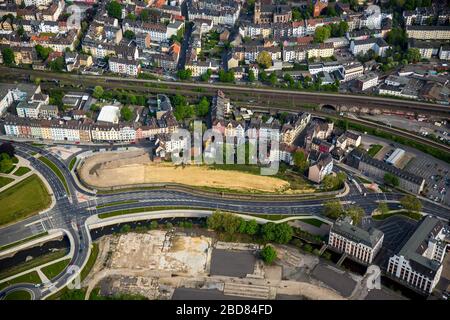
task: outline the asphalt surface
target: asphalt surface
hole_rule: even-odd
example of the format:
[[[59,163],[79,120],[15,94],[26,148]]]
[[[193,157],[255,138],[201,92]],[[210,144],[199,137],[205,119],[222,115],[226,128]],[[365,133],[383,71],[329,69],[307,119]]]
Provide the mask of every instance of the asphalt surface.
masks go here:
[[[31,162],[31,166],[42,174],[48,182],[56,199],[56,205],[47,212],[0,229],[0,246],[24,239],[41,232],[53,229],[63,229],[73,240],[71,244],[74,249],[74,255],[69,265],[70,268],[81,268],[88,258],[88,251],[91,241],[90,235],[85,224],[86,219],[93,214],[109,212],[111,208],[88,210],[99,205],[126,200],[138,200],[134,203],[114,206],[115,210],[145,207],[177,206],[182,207],[217,209],[227,210],[246,213],[300,215],[321,215],[323,203],[330,199],[324,199],[281,201],[273,201],[263,200],[253,201],[226,199],[219,199],[215,197],[195,195],[184,192],[169,190],[130,191],[114,194],[96,194],[92,192],[87,192],[76,184],[68,168],[68,163],[61,160],[44,149],[24,143],[14,142],[17,154]],[[399,193],[386,193],[382,194],[366,193],[364,189],[357,188],[355,184],[350,183],[350,193],[339,200],[362,207],[368,215],[379,206],[376,201],[383,200],[399,201],[404,195]],[[9,287],[0,292],[0,296],[20,288],[32,291],[34,299],[40,299],[53,292],[50,288],[61,289],[74,274],[67,272],[59,275],[48,284],[44,284],[39,287],[31,284],[17,284]],[[58,167],[65,177],[70,193],[68,195],[63,184],[53,171],[43,163],[32,156],[33,151],[44,155]],[[423,211],[446,219],[450,218],[450,212],[437,204],[423,200]],[[90,196],[94,196],[96,200],[81,203],[77,201],[76,192]],[[391,208],[398,208],[399,204],[390,204]]]

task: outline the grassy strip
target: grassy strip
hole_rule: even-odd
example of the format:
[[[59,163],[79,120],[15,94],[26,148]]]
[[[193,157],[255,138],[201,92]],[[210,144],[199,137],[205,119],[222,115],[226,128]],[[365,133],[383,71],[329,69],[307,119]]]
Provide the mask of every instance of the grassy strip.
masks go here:
[[[45,299],[48,300],[84,300],[85,293],[85,289],[75,289],[71,290],[66,287],[62,289]],[[91,270],[97,258],[99,251],[98,244],[93,242],[90,255],[86,264],[79,274],[82,282],[87,276]]]
[[[368,151],[369,156],[374,157],[383,147],[382,145],[374,144],[373,146],[372,144]]]
[[[3,300],[31,300],[31,294],[27,291],[22,290],[18,291],[14,291],[6,295],[5,299]]]
[[[48,232],[43,232],[22,240],[5,245],[0,247],[0,251],[2,251],[21,244],[25,243],[44,236],[48,235]]]
[[[202,209],[204,208],[188,207],[178,207],[174,206],[172,207],[168,206],[166,207],[162,206],[160,207],[143,207],[128,209],[117,210],[105,213],[102,213],[98,215],[99,219],[103,219],[111,217],[130,214],[143,212],[147,212],[165,210],[189,209]],[[204,209],[207,210],[211,210],[209,209]]]
[[[249,215],[260,218],[272,221],[276,221],[291,217],[297,217],[297,215],[291,215],[271,214],[249,214]]]
[[[314,226],[319,228],[324,224],[326,224],[322,221],[317,219],[312,218],[310,219],[301,219],[300,221]]]
[[[35,173],[4,191],[0,193],[0,226],[24,219],[48,207],[51,203],[51,199],[45,186]]]
[[[0,283],[0,290],[10,286],[11,285],[21,283],[25,283],[40,284],[41,280],[36,270],[31,272],[23,275],[10,280],[6,282]]]
[[[42,272],[46,275],[48,279],[52,279],[59,275],[60,273],[64,271],[70,262],[71,259],[66,259],[55,263],[42,268],[41,269]]]
[[[59,251],[52,252],[35,258],[30,260],[11,267],[5,270],[0,273],[0,280],[28,270],[63,257],[67,254],[65,250],[57,250]]]
[[[31,171],[31,169],[27,167],[19,167],[13,174],[16,176],[22,176]]]
[[[57,166],[50,160],[47,158],[43,156],[42,156],[37,159],[39,160],[45,164],[56,174],[63,184],[65,189],[66,189],[67,194],[70,194],[68,186],[66,180],[64,176]]]
[[[99,209],[107,207],[116,206],[124,204],[128,204],[140,202],[137,200],[125,200],[123,201],[113,202],[101,205],[99,205],[95,208]]]
[[[401,211],[399,212],[391,213],[376,215],[372,216],[373,219],[379,221],[384,220],[390,217],[397,215],[402,215],[418,221],[419,220],[423,217],[422,216],[421,214],[416,212],[411,212]]]
[[[14,179],[6,177],[0,177],[0,188],[4,187],[5,186],[14,181]]]
[[[77,158],[75,157],[70,161],[69,166],[69,167],[70,172],[73,168],[76,162]]]

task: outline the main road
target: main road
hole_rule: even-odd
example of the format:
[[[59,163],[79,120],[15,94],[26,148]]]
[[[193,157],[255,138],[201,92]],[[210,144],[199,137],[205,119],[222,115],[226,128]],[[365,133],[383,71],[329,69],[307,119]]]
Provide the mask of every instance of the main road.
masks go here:
[[[137,208],[160,207],[183,207],[225,210],[244,213],[296,215],[321,215],[323,203],[328,199],[299,199],[278,201],[274,200],[257,200],[253,201],[234,199],[222,199],[212,196],[192,194],[185,192],[161,189],[128,191],[111,194],[97,194],[93,192],[88,192],[78,185],[65,162],[44,149],[24,143],[14,142],[17,155],[27,159],[35,170],[39,171],[47,181],[56,200],[56,205],[46,212],[9,226],[0,229],[0,246],[24,239],[45,230],[61,229],[68,234],[71,241],[73,256],[69,264],[70,269],[81,270],[88,258],[91,240],[88,228],[85,223],[87,218],[94,214],[109,212],[111,208],[100,206],[133,199],[131,203],[114,206],[114,210]],[[378,201],[390,201],[391,209],[399,209],[398,202],[403,195],[399,193],[388,193],[378,194],[370,193],[366,195],[350,184],[350,191],[339,200],[347,204],[353,204],[361,206],[367,213],[373,211],[378,205]],[[0,297],[16,290],[26,290],[32,293],[32,298],[41,299],[66,286],[78,274],[64,271],[49,283],[38,286],[24,283],[12,285],[0,292]],[[441,206],[427,201],[423,201],[423,212],[447,219],[450,219],[450,213]],[[69,194],[62,182],[52,170],[34,156],[36,152],[45,156],[57,166],[64,176],[68,187]],[[79,194],[89,197],[88,201],[78,202]]]

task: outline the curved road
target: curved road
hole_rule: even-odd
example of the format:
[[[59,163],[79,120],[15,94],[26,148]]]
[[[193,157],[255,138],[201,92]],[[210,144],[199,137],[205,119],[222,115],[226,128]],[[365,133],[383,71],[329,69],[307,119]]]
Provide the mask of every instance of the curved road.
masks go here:
[[[90,234],[85,223],[86,219],[93,214],[109,212],[111,207],[96,208],[97,206],[125,200],[133,200],[137,202],[114,206],[114,210],[147,207],[159,207],[163,206],[213,209],[219,209],[245,213],[299,215],[304,214],[321,215],[323,203],[330,199],[301,199],[289,201],[275,201],[261,200],[253,201],[226,199],[218,199],[214,197],[195,195],[185,192],[165,190],[128,191],[119,193],[98,195],[86,191],[78,186],[65,163],[55,156],[43,149],[24,143],[15,142],[16,154],[30,161],[31,165],[44,176],[51,188],[56,200],[55,206],[46,212],[9,226],[0,229],[0,245],[14,242],[28,237],[42,231],[35,225],[42,225],[43,230],[62,229],[70,236],[73,255],[69,265],[81,269],[87,261],[91,242]],[[33,292],[32,296],[36,299],[41,299],[55,291],[64,287],[77,274],[64,272],[54,278],[50,283],[37,286],[30,284],[16,284],[4,289],[0,294],[0,298],[11,292],[21,289]],[[347,204],[353,204],[361,206],[367,212],[373,211],[378,205],[377,201],[398,201],[403,195],[399,193],[388,193],[380,194],[368,193],[365,197],[351,182],[349,194],[339,199]],[[69,196],[63,184],[56,174],[43,163],[32,156],[35,151],[44,155],[55,164],[64,175],[70,192]],[[450,219],[450,213],[439,205],[423,200],[423,211],[446,219]],[[84,202],[78,202],[76,192],[95,199]],[[399,209],[399,203],[390,203],[391,209]]]

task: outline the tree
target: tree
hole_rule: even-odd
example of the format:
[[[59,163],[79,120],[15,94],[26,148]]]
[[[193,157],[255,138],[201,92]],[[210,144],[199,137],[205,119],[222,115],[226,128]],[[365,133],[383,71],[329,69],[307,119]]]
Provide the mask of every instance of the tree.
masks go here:
[[[378,209],[379,213],[384,215],[385,214],[389,213],[389,208],[386,202],[379,202]]]
[[[398,187],[400,182],[399,181],[398,177],[390,173],[385,173],[383,179],[385,183],[386,184],[392,187]]]
[[[10,158],[13,158],[15,154],[15,149],[13,145],[9,142],[5,142],[0,145],[0,154],[6,153]]]
[[[219,74],[218,72],[219,77],[219,81],[222,82],[233,82],[235,80],[234,71],[231,70],[227,72],[223,70],[219,70]]]
[[[339,201],[335,200],[336,201],[330,201],[326,202],[323,206],[323,211],[324,215],[330,218],[335,219],[339,218],[344,212],[342,206]]]
[[[120,111],[121,117],[124,121],[128,121],[132,120],[133,116],[133,112],[132,111],[128,106],[123,106]]]
[[[285,244],[289,242],[292,238],[293,232],[292,228],[289,224],[285,223],[278,223],[280,224],[276,224],[274,237],[274,241],[281,244]]]
[[[259,226],[257,222],[253,219],[246,222],[245,227],[246,225],[245,232],[245,233],[250,235],[254,235],[258,232]]]
[[[272,66],[272,58],[270,54],[266,51],[263,51],[259,53],[256,60],[259,65],[263,68],[266,69]]]
[[[410,48],[407,50],[406,57],[407,61],[410,63],[415,63],[420,61],[421,57],[421,55],[419,49],[415,48]]]
[[[399,200],[403,208],[409,212],[420,212],[422,208],[422,204],[420,200],[416,197],[412,195],[407,195]]]
[[[361,207],[357,206],[352,206],[347,209],[345,214],[348,216],[350,216],[354,224],[356,225],[360,224],[361,221],[363,216],[364,216],[364,211]]]
[[[223,216],[222,212],[218,211],[215,211],[214,213],[210,215],[207,219],[207,227],[214,230],[219,231],[223,224]]]
[[[59,57],[49,62],[49,66],[52,71],[56,71],[59,72],[63,71],[63,70],[65,66],[65,62],[63,57]]]
[[[93,97],[97,99],[99,99],[103,96],[104,92],[104,90],[102,86],[95,86],[93,92]]]
[[[210,69],[208,69],[205,73],[201,75],[200,80],[201,78],[201,81],[207,82],[210,78],[212,74],[212,70]]]
[[[183,70],[179,70],[177,73],[178,78],[181,80],[187,80],[191,79],[192,75],[192,71],[189,69],[185,69]]]
[[[261,232],[262,238],[266,241],[273,241],[275,238],[275,230],[276,226],[275,223],[271,222],[269,222],[261,226]]]
[[[6,65],[13,65],[15,62],[14,53],[12,49],[8,47],[6,47],[2,49],[2,51],[3,63]]]
[[[323,26],[321,27],[317,27],[314,34],[314,41],[318,43],[322,43],[330,37],[331,33],[331,27],[327,26]]]
[[[135,38],[135,34],[134,32],[130,30],[126,30],[123,34],[123,35],[126,39],[131,40]]]
[[[2,153],[1,155],[0,153],[0,171],[1,173],[5,173],[10,172],[14,165],[14,164],[11,157],[7,154],[6,153]]]
[[[243,220],[243,219],[233,214],[229,213],[224,213],[223,222],[223,228],[225,232],[231,236],[232,235],[238,230],[240,225]]]
[[[309,164],[309,163],[304,152],[300,151],[295,151],[293,156],[293,160],[295,167],[301,172],[305,172],[307,168],[308,170]]]
[[[47,48],[40,45],[36,45],[35,48],[37,54],[40,59],[44,61],[45,60],[47,59],[49,55],[52,51],[52,49],[51,48]]]
[[[20,25],[17,31],[17,34],[21,37],[23,37],[25,35],[25,31],[23,26],[21,25]]]
[[[278,79],[275,73],[274,72],[270,74],[269,79],[270,84],[273,86],[277,83]]]
[[[122,8],[121,4],[116,1],[110,1],[106,6],[107,13],[109,17],[115,18],[117,19],[121,19],[122,15]]]
[[[248,81],[250,82],[254,82],[256,80],[255,75],[253,70],[249,70],[248,73]]]
[[[195,114],[199,117],[203,117],[207,115],[209,111],[210,104],[207,98],[205,97],[203,97],[200,102],[196,105],[195,110]]]
[[[264,247],[264,248],[261,252],[261,257],[266,264],[271,264],[277,257],[277,253],[275,249],[272,246],[268,245]]]
[[[127,13],[126,19],[128,19],[132,21],[136,21],[137,18],[136,15],[132,14],[134,13],[129,13],[128,15]]]

